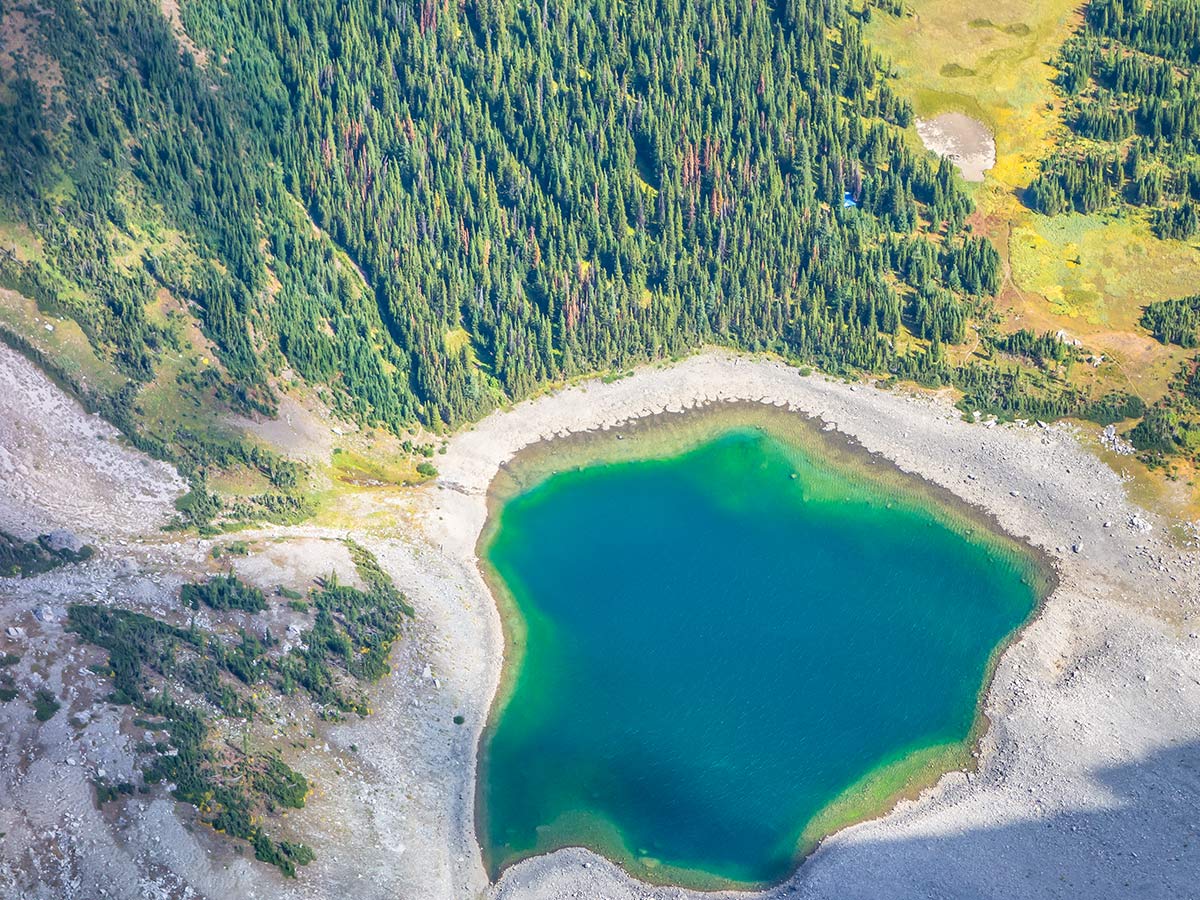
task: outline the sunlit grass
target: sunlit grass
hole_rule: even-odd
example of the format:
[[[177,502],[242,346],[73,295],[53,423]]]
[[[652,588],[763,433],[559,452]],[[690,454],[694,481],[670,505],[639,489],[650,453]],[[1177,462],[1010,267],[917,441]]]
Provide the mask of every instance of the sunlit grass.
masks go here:
[[[968,186],[979,210],[972,223],[993,240],[1010,270],[996,302],[1006,330],[1063,331],[1106,360],[1097,369],[1083,363],[1072,367],[1071,381],[1096,395],[1113,390],[1131,390],[1150,402],[1163,395],[1186,352],[1157,343],[1138,323],[1143,307],[1152,302],[1193,293],[1200,284],[1200,254],[1194,244],[1156,239],[1144,214],[1041,217],[1024,206],[1019,195],[1036,173],[1038,162],[1067,136],[1050,63],[1067,37],[1079,26],[1082,6],[1077,0],[998,0],[965,4],[956,0],[908,0],[904,18],[876,13],[869,28],[869,39],[894,64],[897,91],[912,102],[918,117],[954,110],[976,117],[994,130],[998,161],[980,185]],[[1137,463],[1109,460],[1145,498],[1194,514],[1199,500],[1188,472],[1170,479]]]
[[[118,389],[125,380],[108,361],[101,358],[95,353],[82,329],[72,320],[42,314],[33,301],[13,291],[0,288],[0,324],[21,337],[53,359],[67,375],[90,390],[105,394]]]

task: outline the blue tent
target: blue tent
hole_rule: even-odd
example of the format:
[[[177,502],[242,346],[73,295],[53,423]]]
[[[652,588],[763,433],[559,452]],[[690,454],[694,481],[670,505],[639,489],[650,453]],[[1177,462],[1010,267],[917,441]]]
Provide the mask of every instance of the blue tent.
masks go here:
[[[843,208],[856,208],[857,204],[855,200],[850,192],[845,192],[843,199]]]

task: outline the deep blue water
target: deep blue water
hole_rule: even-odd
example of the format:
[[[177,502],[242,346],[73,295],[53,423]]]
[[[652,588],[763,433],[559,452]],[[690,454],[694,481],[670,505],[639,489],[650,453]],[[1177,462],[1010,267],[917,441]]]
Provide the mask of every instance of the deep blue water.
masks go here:
[[[480,792],[480,838],[492,874],[512,860],[565,845],[586,845],[615,859],[635,875],[703,886],[721,882],[765,882],[784,878],[795,864],[801,832],[812,819],[859,779],[913,751],[967,740],[992,652],[1028,617],[1036,604],[1032,563],[995,540],[954,527],[932,501],[824,464],[815,456],[756,430],[738,428],[676,458],[590,467],[554,476],[506,503],[486,555],[520,611],[527,630],[510,696],[484,739]]]

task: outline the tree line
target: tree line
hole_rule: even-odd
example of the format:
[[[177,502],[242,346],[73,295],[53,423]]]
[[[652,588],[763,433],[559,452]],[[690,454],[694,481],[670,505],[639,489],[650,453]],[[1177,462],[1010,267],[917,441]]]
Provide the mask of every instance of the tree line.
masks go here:
[[[1188,239],[1200,232],[1200,90],[1196,76],[1200,55],[1200,4],[1195,0],[1092,0],[1086,6],[1083,28],[1066,42],[1056,58],[1057,80],[1066,101],[1065,119],[1074,139],[1042,161],[1041,172],[1028,187],[1024,198],[1031,207],[1050,216],[1069,211],[1093,213],[1125,204],[1149,208],[1154,231],[1162,238]]]

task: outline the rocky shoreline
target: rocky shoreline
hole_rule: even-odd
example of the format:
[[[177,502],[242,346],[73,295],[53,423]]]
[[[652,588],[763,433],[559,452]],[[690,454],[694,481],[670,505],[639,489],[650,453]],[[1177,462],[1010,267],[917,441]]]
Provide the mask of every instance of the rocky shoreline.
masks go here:
[[[451,517],[462,554],[482,523],[482,493],[499,465],[529,442],[614,425],[636,417],[727,400],[759,401],[819,417],[874,451],[993,515],[1006,530],[1045,551],[1058,565],[1063,581],[1037,619],[1001,660],[985,707],[992,725],[982,742],[977,774],[950,773],[916,801],[904,801],[888,816],[850,828],[827,840],[789,881],[764,895],[817,897],[1010,896],[1068,896],[1085,888],[1093,896],[1126,896],[1125,882],[1136,874],[1146,878],[1147,896],[1183,896],[1200,865],[1200,851],[1171,836],[1188,833],[1187,806],[1200,798],[1196,777],[1179,781],[1179,768],[1200,761],[1200,645],[1193,636],[1200,616],[1200,566],[1195,553],[1174,548],[1163,523],[1128,503],[1118,476],[1080,447],[1069,426],[1010,425],[986,429],[967,423],[945,398],[888,391],[801,375],[782,363],[712,353],[606,384],[591,383],[496,414],[454,439],[441,469],[460,491],[453,506],[473,511]],[[677,888],[649,888],[587,851],[571,849],[514,866],[490,892],[498,898],[693,896]],[[1128,799],[1114,796],[1113,782],[1126,783],[1160,785],[1176,802],[1128,808]]]
[[[364,720],[324,726],[296,757],[296,768],[316,774],[318,792],[286,822],[319,851],[295,882],[235,851],[164,797],[130,800],[140,806],[112,822],[90,803],[88,774],[96,765],[127,766],[102,703],[87,729],[72,731],[64,714],[35,729],[8,703],[0,714],[0,892],[23,897],[94,897],[94,884],[108,885],[108,896],[255,897],[506,898],[673,898],[714,896],[638,883],[595,854],[570,849],[520,863],[488,885],[473,828],[476,745],[501,673],[503,638],[498,611],[477,567],[476,545],[487,516],[487,489],[502,465],[524,447],[570,433],[612,427],[631,419],[726,400],[764,402],[820,418],[873,451],[991,514],[1006,530],[1048,553],[1059,569],[1062,585],[998,665],[985,708],[992,725],[982,741],[976,773],[954,773],[884,817],[845,829],[827,840],[791,879],[761,897],[1182,897],[1192,890],[1200,864],[1194,812],[1200,799],[1200,557],[1169,538],[1168,524],[1130,504],[1118,476],[1080,446],[1070,426],[1005,425],[986,429],[966,422],[946,398],[805,376],[779,362],[710,351],[670,366],[648,367],[610,383],[588,382],[495,413],[451,439],[436,482],[424,488],[351,494],[338,512],[409,596],[418,616],[393,656],[393,673],[373,691],[374,714]],[[27,629],[24,649],[73,714],[94,701],[72,681],[87,662],[55,623],[36,620],[32,611],[77,596],[151,611],[166,606],[183,573],[204,568],[209,542],[111,528],[98,504],[68,524],[34,487],[22,491],[18,506],[49,511],[39,528],[69,524],[98,548],[87,565],[24,580],[0,580],[0,624]],[[345,568],[342,528],[310,526],[245,533],[256,550],[237,566],[244,577],[270,584]],[[120,477],[146,477],[131,450],[129,460]],[[170,494],[171,481],[156,473],[158,494]],[[0,492],[0,517],[17,513]],[[147,530],[159,522],[146,510]]]

